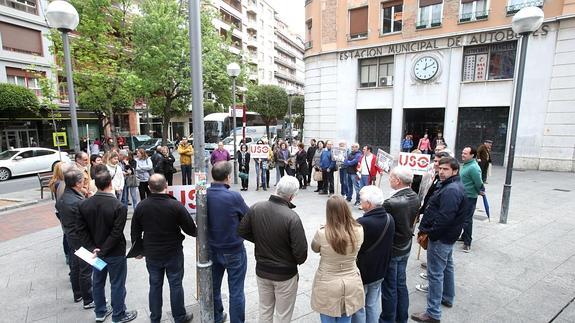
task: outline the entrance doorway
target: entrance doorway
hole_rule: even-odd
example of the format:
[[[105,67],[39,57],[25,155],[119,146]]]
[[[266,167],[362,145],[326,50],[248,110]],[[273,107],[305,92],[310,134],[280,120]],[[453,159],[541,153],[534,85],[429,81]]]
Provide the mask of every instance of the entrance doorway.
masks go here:
[[[357,131],[358,143],[362,146],[367,145],[371,145],[375,153],[379,147],[385,151],[389,152],[390,146],[391,122],[391,109],[377,109],[375,110],[357,110]]]
[[[443,108],[419,108],[417,109],[404,109],[404,119],[403,133],[401,139],[403,139],[406,134],[412,134],[414,146],[413,149],[416,149],[420,138],[427,134],[431,143],[437,136],[437,134],[443,132],[444,125],[445,109]]]
[[[11,148],[11,147],[16,148],[38,146],[38,133],[36,129],[9,129],[1,133],[2,137],[2,150],[7,150]]]

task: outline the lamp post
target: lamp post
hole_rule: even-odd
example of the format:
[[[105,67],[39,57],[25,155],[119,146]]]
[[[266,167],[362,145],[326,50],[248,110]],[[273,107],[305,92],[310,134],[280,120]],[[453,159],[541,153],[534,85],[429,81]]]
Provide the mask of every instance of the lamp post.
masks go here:
[[[291,146],[293,139],[292,118],[292,98],[294,94],[295,96],[295,91],[292,87],[288,87],[286,91],[287,91],[288,97],[288,111],[289,127],[288,140]]]
[[[57,0],[49,4],[46,11],[46,17],[50,26],[50,27],[58,29],[62,34],[63,46],[67,81],[68,95],[70,113],[72,129],[72,141],[74,146],[74,150],[76,153],[80,152],[78,125],[73,78],[72,66],[71,62],[68,32],[75,30],[79,23],[79,15],[76,9],[67,1]]]
[[[236,125],[237,127],[236,120],[236,79],[239,75],[241,70],[240,71],[240,67],[237,63],[233,62],[227,65],[227,71],[228,75],[232,78],[232,99],[233,103],[232,108],[232,114],[233,124],[232,128],[233,132],[233,142],[234,160],[233,164],[234,184],[238,184],[237,163],[237,153],[236,130]]]
[[[500,223],[507,223],[511,190],[511,184],[516,142],[520,108],[521,103],[526,54],[529,36],[538,29],[540,28],[544,18],[544,13],[539,7],[526,7],[517,12],[512,20],[512,28],[515,33],[520,35],[520,52],[514,99],[511,130],[505,183],[503,191],[500,218]]]

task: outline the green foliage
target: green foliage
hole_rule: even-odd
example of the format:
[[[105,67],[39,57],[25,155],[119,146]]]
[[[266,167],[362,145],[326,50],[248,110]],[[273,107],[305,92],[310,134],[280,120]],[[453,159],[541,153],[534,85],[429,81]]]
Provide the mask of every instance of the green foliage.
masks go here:
[[[269,139],[269,126],[278,119],[282,119],[286,115],[288,108],[288,96],[285,90],[279,86],[271,85],[258,85],[250,87],[246,96],[246,101],[249,111],[254,111],[259,113],[266,124],[268,136]]]
[[[208,115],[212,113],[224,112],[224,110],[218,103],[210,101],[204,101],[204,116]]]
[[[299,96],[296,96],[292,97],[292,116],[294,127],[294,128],[299,129],[303,129],[304,117],[304,106],[305,102],[304,100],[304,96],[297,95]]]
[[[26,110],[34,112],[39,112],[40,106],[38,99],[32,90],[23,87],[18,85],[12,84],[0,83],[0,111],[11,113],[17,113]]]

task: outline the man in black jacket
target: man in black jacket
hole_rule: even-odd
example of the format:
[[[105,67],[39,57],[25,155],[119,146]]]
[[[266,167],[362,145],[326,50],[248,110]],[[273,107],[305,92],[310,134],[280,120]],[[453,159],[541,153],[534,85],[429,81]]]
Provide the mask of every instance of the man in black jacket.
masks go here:
[[[383,205],[385,210],[393,217],[395,225],[395,233],[393,241],[392,255],[385,279],[382,284],[382,311],[379,322],[407,322],[408,318],[409,296],[406,284],[406,267],[411,248],[413,235],[413,229],[420,205],[419,197],[410,187],[413,177],[413,173],[410,168],[403,166],[393,168],[389,176],[389,183],[393,191],[390,198],[386,199]]]
[[[412,319],[419,322],[439,322],[441,318],[441,305],[452,307],[455,293],[454,270],[452,257],[454,244],[460,236],[465,219],[466,205],[466,197],[463,185],[460,180],[459,174],[459,164],[457,160],[451,157],[444,157],[439,162],[439,175],[441,181],[429,202],[419,226],[419,236],[427,235],[429,239],[427,253],[427,275],[429,283],[429,288],[427,298],[427,311],[410,315]]]
[[[316,139],[311,139],[310,142],[310,147],[307,149],[306,156],[308,167],[308,172],[305,179],[305,186],[309,186],[310,185],[313,167],[312,168],[313,162],[313,158],[317,149],[316,143]]]
[[[66,187],[63,194],[57,201],[56,206],[67,241],[70,248],[69,252],[70,256],[69,264],[70,270],[70,279],[73,292],[74,302],[79,302],[83,300],[84,308],[89,309],[94,308],[94,304],[92,296],[92,282],[91,278],[92,272],[92,266],[75,256],[74,252],[82,246],[82,237],[78,230],[79,208],[79,204],[84,198],[82,191],[84,187],[84,172],[73,165],[67,165],[63,171]]]
[[[395,224],[393,219],[385,210],[382,206],[384,200],[382,191],[378,187],[371,185],[363,187],[360,191],[360,204],[365,214],[356,220],[362,225],[364,232],[364,240],[358,253],[357,260],[357,265],[360,271],[365,293],[365,307],[354,314],[352,320],[360,322],[377,322],[381,312],[381,290],[382,282],[388,269],[389,262],[391,257],[395,228]]]
[[[100,270],[93,270],[93,295],[95,306],[96,322],[103,322],[111,313],[113,322],[128,322],[134,320],[137,316],[137,311],[126,311],[125,301],[126,293],[125,287],[127,272],[127,263],[125,255],[126,247],[126,242],[123,231],[126,223],[127,215],[127,208],[116,198],[112,183],[112,178],[105,165],[97,165],[95,171],[95,184],[98,189],[97,194],[79,203],[80,215],[78,223],[78,228],[82,235],[83,246],[106,262],[107,266]],[[108,273],[110,277],[111,294],[113,313],[111,308],[106,305],[105,286]]]
[[[260,202],[253,205],[241,221],[238,231],[240,236],[255,244],[256,269],[259,297],[259,322],[290,322],[293,313],[297,292],[299,275],[297,266],[303,264],[307,258],[307,242],[303,226],[298,214],[290,209],[296,208],[291,202],[298,190],[299,184],[296,178],[291,176],[283,176],[276,186],[276,195],[271,195],[268,201]]]
[[[165,272],[170,286],[170,295],[172,315],[176,323],[188,322],[192,320],[192,314],[186,314],[182,281],[184,273],[184,259],[182,242],[185,238],[181,231],[195,238],[197,232],[195,223],[184,206],[173,197],[167,194],[168,185],[164,176],[160,174],[155,174],[150,177],[148,184],[151,192],[151,196],[139,203],[134,213],[131,226],[131,237],[134,245],[139,244],[143,247],[143,254],[146,258],[146,264],[149,275],[149,282],[150,286],[149,295],[150,318],[153,323],[160,322],[162,313],[162,289]]]

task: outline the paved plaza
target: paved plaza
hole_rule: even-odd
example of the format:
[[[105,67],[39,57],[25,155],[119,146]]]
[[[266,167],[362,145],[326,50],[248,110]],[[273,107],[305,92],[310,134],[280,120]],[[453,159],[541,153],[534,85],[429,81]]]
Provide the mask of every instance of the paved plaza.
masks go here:
[[[575,174],[533,171],[515,171],[508,225],[498,224],[504,169],[496,167],[486,186],[491,205],[492,221],[487,221],[480,198],[475,216],[472,250],[469,254],[461,252],[462,244],[456,243],[454,255],[456,282],[456,296],[453,309],[443,308],[442,322],[575,322],[575,241],[571,240],[575,232]],[[73,304],[67,269],[62,251],[62,231],[53,214],[53,202],[41,201],[40,203],[0,213],[0,302],[2,309],[1,322],[93,322],[95,316],[91,310],[83,310],[79,304]],[[128,259],[127,308],[139,311],[137,322],[147,322],[149,313],[147,307],[148,278],[144,260]],[[299,293],[293,318],[294,322],[319,322],[319,314],[312,311],[310,305],[311,288],[320,257],[309,249],[308,261],[300,267]],[[305,228],[309,244],[315,232],[324,221],[326,197],[313,192],[314,186],[300,192],[294,201]],[[248,271],[245,285],[247,322],[257,322],[258,302],[253,244],[245,242],[248,253]],[[195,239],[187,238],[184,242],[186,261],[186,273],[184,279],[186,302],[197,315],[195,261]],[[419,278],[420,264],[414,247],[408,263],[408,287],[410,291],[410,313],[425,310],[426,295],[415,290],[415,285],[424,282]],[[248,205],[268,198],[271,191],[254,191],[255,179],[253,173],[249,192],[241,192]],[[11,194],[10,198],[39,199],[39,192],[34,190]],[[164,287],[164,321],[169,322],[169,295],[167,281]],[[380,184],[386,196],[390,193],[385,175]],[[227,286],[223,286],[223,295],[227,300]],[[354,216],[361,216],[361,211],[354,208]],[[129,220],[125,232],[129,241]],[[425,251],[421,251],[421,260],[425,260]],[[272,190],[275,177],[272,171]]]

